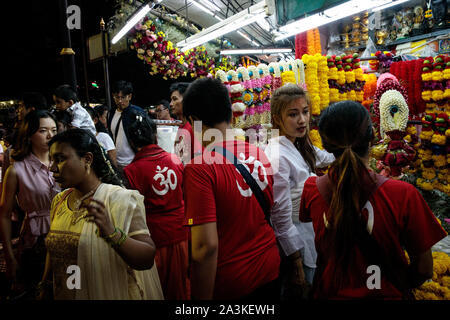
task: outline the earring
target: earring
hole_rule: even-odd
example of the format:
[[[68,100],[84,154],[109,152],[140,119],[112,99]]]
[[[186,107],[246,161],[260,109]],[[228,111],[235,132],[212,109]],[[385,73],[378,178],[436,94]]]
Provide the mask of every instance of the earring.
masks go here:
[[[90,173],[90,164],[87,164],[87,169],[86,167],[87,175],[91,174]]]

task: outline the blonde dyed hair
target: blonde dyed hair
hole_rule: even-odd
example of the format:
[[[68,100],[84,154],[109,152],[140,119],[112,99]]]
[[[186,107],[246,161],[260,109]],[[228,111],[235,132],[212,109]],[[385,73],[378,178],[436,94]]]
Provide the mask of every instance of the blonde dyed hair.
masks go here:
[[[284,127],[282,122],[284,112],[291,103],[297,99],[304,98],[309,107],[311,104],[311,100],[307,91],[297,85],[292,83],[289,83],[277,89],[272,95],[270,103],[271,103],[271,118],[273,128],[284,132]],[[312,172],[315,172],[316,166],[315,167],[316,156],[309,134],[310,123],[308,123],[306,133],[304,137],[296,139],[294,144],[310,168]]]

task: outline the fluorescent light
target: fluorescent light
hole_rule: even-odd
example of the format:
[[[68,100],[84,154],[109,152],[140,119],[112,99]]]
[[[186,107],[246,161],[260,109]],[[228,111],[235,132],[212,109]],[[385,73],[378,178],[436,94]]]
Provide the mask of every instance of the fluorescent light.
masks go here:
[[[218,29],[192,41],[189,41],[189,38],[185,40],[184,45],[181,50],[183,52],[200,45],[211,40],[221,37],[221,36],[241,28],[258,20],[264,17],[266,13],[261,13],[254,16],[247,17],[238,21],[235,23],[226,25],[223,27]],[[178,42],[177,46],[181,46],[183,44]],[[223,21],[224,22],[227,20]]]
[[[151,8],[148,4],[147,4],[138,11],[125,25],[113,38],[111,42],[113,44],[117,43],[128,31],[138,23],[141,19],[145,17],[145,15],[149,12]]]
[[[361,12],[389,4],[393,2],[406,1],[404,0],[395,1],[389,0],[367,0],[363,1],[359,0],[351,0],[321,12],[296,21],[280,28],[280,32],[276,33],[275,41],[279,41],[286,38],[311,29],[324,25]]]
[[[191,1],[192,4],[198,8],[212,16],[214,16],[214,13],[208,9],[206,7],[195,1]]]
[[[247,40],[254,45],[259,47],[260,45],[254,41],[250,39],[250,38],[240,31],[237,31],[237,33]]]
[[[395,1],[395,0],[390,3],[374,8],[370,11],[374,12],[378,12],[377,11],[386,9],[397,5],[400,4],[410,1],[411,0],[399,0]]]
[[[219,53],[222,55],[233,55],[248,54],[252,54],[261,55],[275,53],[291,53],[293,49],[287,48],[274,48],[258,49],[254,49],[250,48],[252,49],[237,49],[223,50]]]
[[[252,23],[265,18],[266,14],[266,4],[264,0],[258,3],[210,27],[182,41],[177,43],[177,47],[182,47],[181,51],[185,51],[200,45],[213,39],[218,38],[228,33],[232,32]]]
[[[263,20],[257,22],[259,26],[261,26],[264,30],[269,31],[270,31],[270,26],[268,22],[264,19],[261,19]]]

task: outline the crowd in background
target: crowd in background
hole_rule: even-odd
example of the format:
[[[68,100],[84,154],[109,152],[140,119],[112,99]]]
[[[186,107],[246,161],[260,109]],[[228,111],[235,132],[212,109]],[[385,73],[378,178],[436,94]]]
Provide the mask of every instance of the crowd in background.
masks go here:
[[[202,134],[211,128],[228,138],[227,130],[231,129],[232,110],[227,88],[218,80],[200,79],[190,83],[175,83],[170,88],[170,98],[160,101],[147,111],[133,104],[133,85],[126,81],[117,81],[112,88],[113,106],[82,107],[75,89],[63,84],[54,90],[55,110],[51,110],[44,96],[36,92],[24,93],[17,111],[17,118],[11,130],[1,132],[2,190],[0,206],[0,231],[6,268],[8,297],[18,299],[163,299],[174,300],[207,299],[277,300],[369,298],[401,299],[411,297],[411,290],[432,276],[431,247],[446,235],[417,190],[405,182],[385,179],[367,169],[368,156],[373,137],[373,129],[367,109],[355,102],[345,101],[330,105],[321,116],[319,128],[325,151],[313,146],[309,137],[310,97],[306,91],[293,84],[285,85],[274,92],[271,102],[272,126],[281,133],[261,149],[241,139],[200,141],[194,137],[194,121],[201,121]],[[157,127],[154,120],[180,120],[172,154],[158,146]],[[367,268],[370,264],[382,267],[381,287],[375,291],[367,286]],[[81,279],[68,286],[68,268],[74,265],[80,267]],[[329,169],[325,175],[317,177],[318,169]],[[406,262],[405,249],[411,262]]]

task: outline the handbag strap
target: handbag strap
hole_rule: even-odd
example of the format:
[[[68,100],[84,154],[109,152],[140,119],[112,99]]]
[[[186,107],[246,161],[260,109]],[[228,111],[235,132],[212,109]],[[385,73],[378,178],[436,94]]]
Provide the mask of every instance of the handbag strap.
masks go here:
[[[270,220],[270,208],[264,196],[263,192],[255,180],[250,173],[234,154],[225,148],[221,146],[216,146],[211,150],[221,154],[229,160],[237,169],[243,177],[245,181],[251,189],[263,211],[265,216],[265,219],[272,228],[272,224]]]

